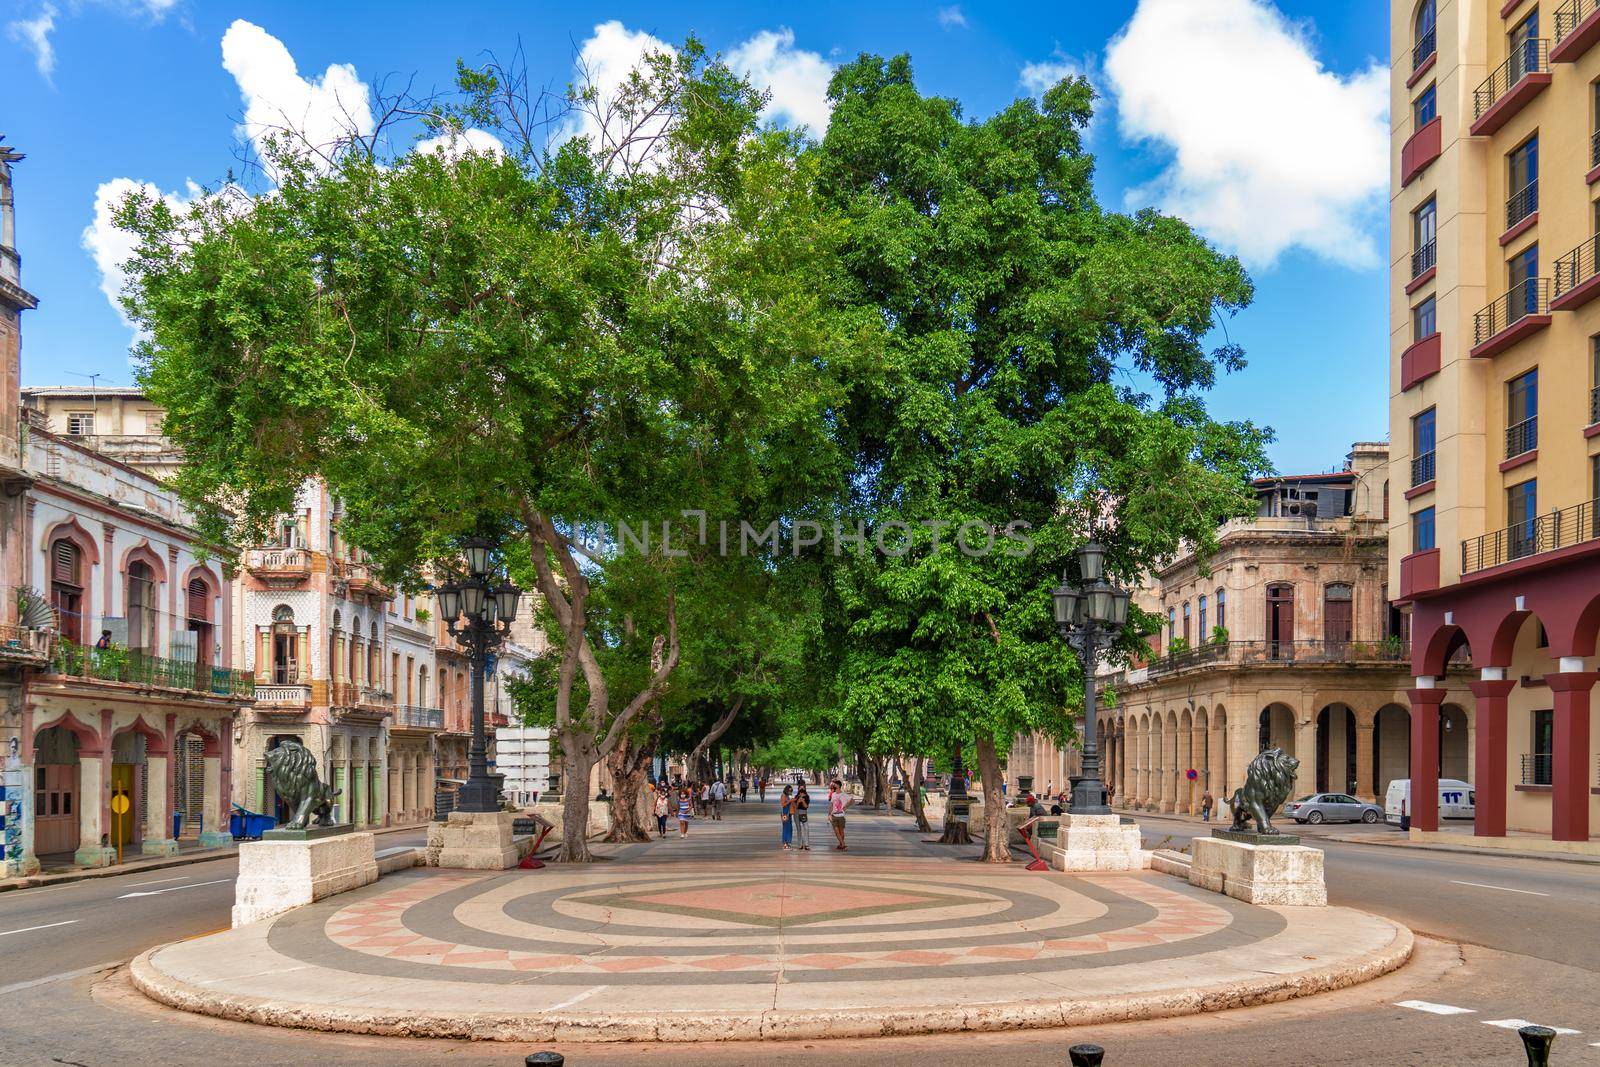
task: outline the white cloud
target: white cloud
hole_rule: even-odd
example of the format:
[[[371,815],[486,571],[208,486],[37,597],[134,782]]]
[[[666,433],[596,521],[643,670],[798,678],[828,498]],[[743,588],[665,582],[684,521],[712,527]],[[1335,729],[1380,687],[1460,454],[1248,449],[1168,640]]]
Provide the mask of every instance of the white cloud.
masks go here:
[[[1368,268],[1381,260],[1371,228],[1388,181],[1387,72],[1376,61],[1347,77],[1323,69],[1308,32],[1263,0],[1142,0],[1131,20],[1109,45],[1104,66],[1117,101],[1120,129],[1125,138],[1165,145],[1175,157],[1158,179],[1129,194],[1130,205],[1152,202],[1189,220],[1209,236],[1255,265],[1270,265],[1283,251],[1296,246],[1345,265]]]
[[[189,181],[185,194],[163,193],[154,184],[123,177],[100,183],[95,194],[93,221],[82,231],[81,240],[83,248],[90,253],[100,274],[100,288],[126,326],[133,327],[120,303],[127,276],[121,267],[133,256],[137,243],[136,236],[116,226],[114,215],[127,195],[142,191],[148,196],[164,200],[174,212],[181,212],[203,192],[195,183]]]
[[[1062,80],[1081,73],[1080,68],[1073,62],[1060,57],[1050,60],[1026,63],[1021,69],[1018,82],[1032,95],[1040,97]]]
[[[244,120],[238,131],[241,137],[250,139],[260,154],[268,134],[286,127],[295,131],[311,148],[326,149],[355,134],[367,135],[375,128],[368,89],[351,64],[331,64],[318,80],[308,81],[299,74],[293,57],[280,40],[250,22],[240,19],[233,22],[222,38],[222,62],[238,85],[245,108]]]
[[[416,146],[415,151],[419,153],[437,153],[449,158],[456,158],[468,151],[497,155],[504,155],[504,145],[497,137],[481,129],[470,128],[462,130],[450,130],[435,137],[422,140]]]
[[[834,69],[817,53],[796,48],[793,30],[782,28],[776,31],[762,31],[729,52],[727,58],[730,68],[748,77],[756,86],[770,91],[769,114],[783,117],[791,126],[805,126],[818,137],[826,131],[832,113],[826,93]]]
[[[646,55],[652,53],[676,54],[672,47],[649,33],[628,30],[618,19],[595,25],[593,33],[582,45],[577,61],[576,82],[581,87],[593,87],[596,98],[573,113],[566,123],[565,136],[588,136],[595,147],[603,146],[608,140],[607,134],[622,136],[621,120],[612,112],[615,98],[633,70],[641,66]],[[647,135],[664,128],[664,117],[640,133]]]
[[[959,5],[938,8],[937,19],[941,26],[947,28],[965,27],[969,24]]]
[[[54,31],[57,10],[52,4],[46,3],[34,19],[13,21],[8,26],[8,35],[33,51],[38,72],[48,81],[52,78],[55,65],[55,51],[49,35]]]

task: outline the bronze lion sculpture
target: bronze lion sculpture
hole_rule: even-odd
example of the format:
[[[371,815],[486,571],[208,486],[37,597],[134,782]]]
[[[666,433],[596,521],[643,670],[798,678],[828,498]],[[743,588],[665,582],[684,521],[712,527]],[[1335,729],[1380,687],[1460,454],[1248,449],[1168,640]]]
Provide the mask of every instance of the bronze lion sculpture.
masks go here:
[[[284,829],[304,829],[312,823],[319,826],[330,825],[333,799],[342,791],[331,788],[319,779],[314,756],[296,739],[285,739],[266,754],[266,775],[275,793],[292,814]]]
[[[1282,805],[1294,787],[1299,760],[1285,754],[1280,747],[1265,749],[1253,759],[1247,768],[1244,785],[1235,791],[1228,802],[1232,812],[1231,831],[1246,832],[1248,819],[1254,818],[1257,833],[1267,835],[1281,833],[1271,824],[1270,815]]]

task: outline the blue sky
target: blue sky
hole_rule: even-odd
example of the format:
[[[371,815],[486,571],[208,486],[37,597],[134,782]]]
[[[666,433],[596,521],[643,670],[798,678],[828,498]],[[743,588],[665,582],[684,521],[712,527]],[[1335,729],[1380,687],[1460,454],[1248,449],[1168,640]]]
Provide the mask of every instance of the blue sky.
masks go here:
[[[1244,345],[1250,366],[1222,383],[1211,399],[1217,414],[1271,424],[1279,435],[1271,457],[1283,472],[1317,472],[1340,462],[1351,441],[1385,437],[1388,393],[1384,215],[1387,180],[1387,5],[1377,0],[1061,0],[1055,4],[813,3],[766,11],[735,3],[572,5],[478,2],[448,10],[413,2],[229,3],[194,0],[0,0],[0,135],[29,157],[15,168],[24,285],[42,300],[24,324],[23,381],[28,385],[132,382],[126,351],[131,334],[103,292],[103,266],[115,261],[115,240],[95,223],[97,191],[122,178],[182,197],[190,182],[215,186],[236,165],[246,110],[299,99],[310,114],[335,86],[415,74],[417,86],[449,86],[456,60],[510,48],[520,37],[537,78],[558,89],[571,80],[576,56],[616,63],[649,34],[670,44],[693,32],[711,48],[736,56],[756,81],[771,85],[777,118],[816,117],[827,67],[862,52],[910,52],[922,90],[957,97],[968,115],[986,115],[1067,70],[1087,72],[1103,95],[1090,137],[1102,203],[1124,209],[1153,204],[1189,217],[1219,246],[1242,255],[1258,287],[1254,306],[1225,323],[1229,338]]]

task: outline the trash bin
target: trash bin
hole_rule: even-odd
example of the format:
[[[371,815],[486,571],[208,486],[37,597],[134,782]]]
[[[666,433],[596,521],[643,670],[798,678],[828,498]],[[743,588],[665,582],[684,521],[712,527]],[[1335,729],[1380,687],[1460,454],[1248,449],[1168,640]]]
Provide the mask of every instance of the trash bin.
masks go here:
[[[235,803],[230,819],[230,832],[235,840],[259,840],[265,830],[272,829],[276,824],[276,819],[272,816],[251,812]]]
[[[173,816],[173,822],[172,837],[175,841],[181,837],[183,818],[183,813],[177,811]]]

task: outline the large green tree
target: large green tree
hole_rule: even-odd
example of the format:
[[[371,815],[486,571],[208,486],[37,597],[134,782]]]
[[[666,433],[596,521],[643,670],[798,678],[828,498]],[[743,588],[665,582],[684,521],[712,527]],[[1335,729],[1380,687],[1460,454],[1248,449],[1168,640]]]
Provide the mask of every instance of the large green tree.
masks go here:
[[[1264,431],[1210,419],[1200,396],[1218,372],[1243,365],[1233,345],[1207,346],[1217,319],[1246,305],[1252,288],[1239,263],[1212,250],[1181,221],[1146,210],[1130,217],[1097,204],[1082,135],[1091,115],[1091,86],[1076,77],[981,120],[965,120],[956,101],[919,93],[907,57],[863,56],[835,72],[832,122],[818,150],[818,189],[850,222],[843,283],[849,300],[876,313],[890,336],[882,375],[862,379],[838,424],[857,469],[843,518],[893,530],[885,550],[833,558],[830,585],[836,733],[871,757],[973,746],[983,782],[988,860],[1008,859],[1001,761],[1016,733],[1039,730],[1066,741],[1081,702],[1082,674],[1051,624],[1050,593],[1077,547],[1092,531],[1109,545],[1109,573],[1128,582],[1184,542],[1209,547],[1218,522],[1248,509],[1247,479],[1263,467]]]
[[[492,123],[514,149],[504,154],[408,153],[381,159],[373,137],[311,155],[286,146],[270,161],[277,188],[255,200],[214,196],[179,214],[160,201],[133,198],[120,218],[138,237],[127,304],[144,331],[140,376],[188,461],[177,482],[212,538],[245,545],[289,506],[304,480],[319,476],[345,504],[345,536],[377,558],[392,579],[419,585],[428,567],[450,563],[460,536],[486,529],[520,541],[561,654],[554,676],[554,724],[566,765],[563,858],[585,861],[589,771],[621,742],[635,717],[666,693],[682,651],[675,590],[688,562],[667,552],[614,578],[654,594],[644,669],[615,688],[600,650],[623,639],[590,619],[591,584],[619,563],[610,523],[677,520],[686,508],[726,514],[768,480],[809,471],[803,457],[824,450],[832,362],[853,348],[827,288],[836,234],[796,137],[760,125],[761,96],[692,41],[673,53],[654,54],[611,96],[575,89],[567,104],[592,120],[588,132],[544,149],[511,133],[531,128],[493,103],[509,93],[494,69],[463,72],[467,119]]]

